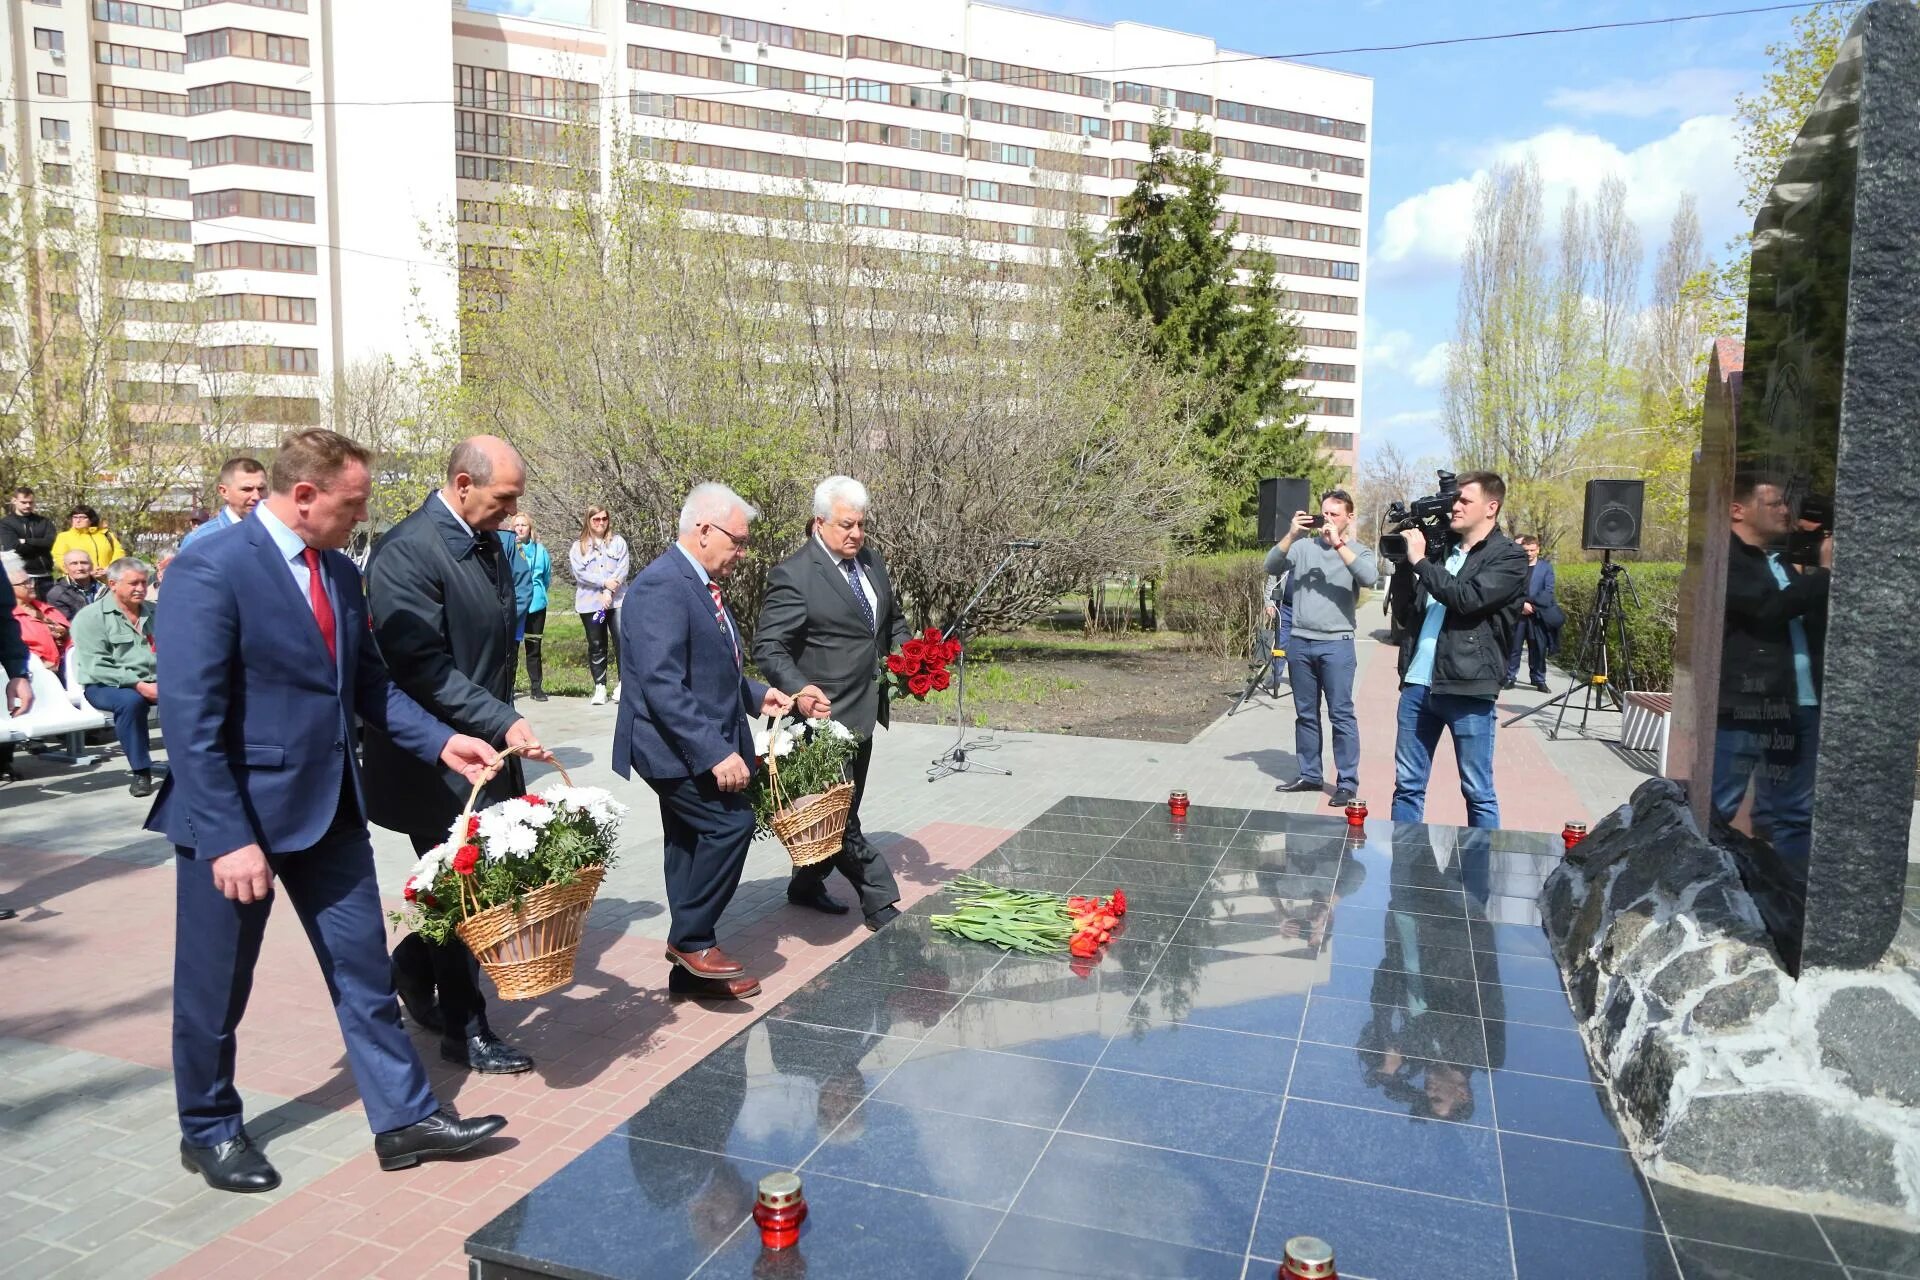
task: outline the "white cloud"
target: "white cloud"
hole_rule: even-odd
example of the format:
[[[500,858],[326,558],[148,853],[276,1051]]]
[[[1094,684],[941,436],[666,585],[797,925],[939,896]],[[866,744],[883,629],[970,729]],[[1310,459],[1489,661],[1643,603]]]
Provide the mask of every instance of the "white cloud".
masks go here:
[[[1643,119],[1664,115],[1696,116],[1722,111],[1737,94],[1751,88],[1751,77],[1745,73],[1727,69],[1698,69],[1670,72],[1663,76],[1640,80],[1620,78],[1590,88],[1561,88],[1547,98],[1547,107],[1582,116],[1614,116]]]
[[[1481,150],[1475,173],[1430,188],[1395,205],[1382,220],[1374,266],[1378,279],[1445,275],[1456,267],[1470,231],[1475,185],[1491,164],[1516,162],[1531,156],[1540,168],[1550,220],[1573,192],[1589,199],[1607,174],[1618,174],[1628,186],[1627,213],[1640,230],[1649,257],[1656,253],[1682,194],[1691,191],[1698,201],[1706,243],[1717,244],[1738,227],[1740,183],[1734,168],[1737,142],[1731,117],[1715,115],[1690,118],[1668,134],[1629,151],[1592,132],[1560,127],[1520,140],[1495,143]]]
[[[1413,351],[1416,341],[1415,336],[1404,330],[1388,330],[1379,334],[1364,350],[1369,372],[1393,370],[1403,367],[1407,357]]]
[[[1425,426],[1438,426],[1441,415],[1439,408],[1397,412],[1370,425],[1382,428]]]
[[[1409,374],[1415,386],[1427,389],[1439,387],[1446,379],[1450,353],[1450,342],[1440,342],[1434,344],[1410,366]]]

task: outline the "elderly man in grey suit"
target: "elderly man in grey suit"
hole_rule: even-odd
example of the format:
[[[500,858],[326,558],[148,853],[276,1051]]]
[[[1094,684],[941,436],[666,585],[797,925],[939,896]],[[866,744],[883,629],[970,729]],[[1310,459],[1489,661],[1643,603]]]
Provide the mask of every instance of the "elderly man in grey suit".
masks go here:
[[[862,740],[849,769],[855,790],[841,851],[830,860],[796,870],[787,890],[793,903],[838,915],[848,909],[827,892],[824,880],[837,868],[857,890],[868,929],[876,930],[897,916],[898,886],[885,858],[866,841],[859,818],[877,725],[889,723],[887,692],[882,676],[885,656],[909,638],[909,630],[879,550],[865,540],[870,496],[858,479],[833,475],[816,486],[810,535],[803,547],[771,570],[752,649],[756,665],[773,686],[791,695],[802,715],[830,715]]]

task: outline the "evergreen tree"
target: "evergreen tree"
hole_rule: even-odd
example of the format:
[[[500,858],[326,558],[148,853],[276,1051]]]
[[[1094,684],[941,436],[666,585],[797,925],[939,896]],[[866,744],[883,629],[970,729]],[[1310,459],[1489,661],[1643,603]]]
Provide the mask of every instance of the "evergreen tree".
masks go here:
[[[1337,471],[1304,426],[1304,398],[1288,384],[1301,373],[1298,330],[1283,308],[1269,257],[1233,247],[1238,221],[1222,214],[1221,197],[1227,186],[1207,132],[1191,128],[1179,134],[1158,120],[1149,128],[1150,159],[1140,167],[1133,192],[1120,198],[1103,239],[1079,234],[1077,245],[1091,304],[1119,308],[1150,323],[1149,349],[1156,358],[1195,381],[1209,398],[1194,443],[1215,492],[1198,539],[1208,550],[1252,544],[1257,481],[1263,476],[1308,476],[1317,491],[1337,481]]]

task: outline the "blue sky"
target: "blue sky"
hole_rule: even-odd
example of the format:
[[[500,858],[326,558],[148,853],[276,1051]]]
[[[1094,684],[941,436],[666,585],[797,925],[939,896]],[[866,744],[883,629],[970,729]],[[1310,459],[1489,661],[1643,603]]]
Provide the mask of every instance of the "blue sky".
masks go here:
[[[1787,36],[1792,10],[1656,27],[1313,60],[1375,79],[1375,104],[1362,449],[1392,441],[1410,456],[1445,453],[1437,418],[1446,342],[1453,330],[1457,259],[1476,174],[1493,161],[1531,153],[1539,160],[1551,203],[1576,190],[1589,194],[1609,171],[1624,177],[1648,261],[1656,256],[1681,193],[1691,191],[1698,201],[1707,245],[1716,252],[1740,225],[1732,111],[1735,94],[1756,89],[1767,66],[1765,45]],[[1653,18],[1752,4],[1676,0],[1184,0],[1027,0],[1023,6],[1096,22],[1136,21],[1208,35],[1226,49],[1261,54],[1394,43],[1546,27]],[[494,0],[489,6],[571,18],[585,0]]]

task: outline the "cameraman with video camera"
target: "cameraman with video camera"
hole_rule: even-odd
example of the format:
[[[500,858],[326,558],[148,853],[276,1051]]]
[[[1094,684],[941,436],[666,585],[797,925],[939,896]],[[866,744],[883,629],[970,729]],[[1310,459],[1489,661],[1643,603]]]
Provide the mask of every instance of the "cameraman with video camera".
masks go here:
[[[1435,516],[1428,527],[1441,536],[1429,559],[1428,535],[1415,520],[1404,528],[1404,563],[1396,567],[1389,593],[1389,605],[1403,632],[1399,662],[1402,683],[1395,754],[1396,781],[1391,815],[1394,821],[1422,821],[1433,756],[1443,729],[1452,735],[1470,827],[1498,828],[1500,815],[1493,780],[1495,705],[1527,587],[1530,567],[1526,551],[1499,531],[1496,522],[1506,494],[1503,479],[1493,472],[1477,471],[1458,476],[1444,531]],[[1439,506],[1434,498],[1414,503],[1416,513]],[[1442,474],[1443,495],[1454,478]]]

